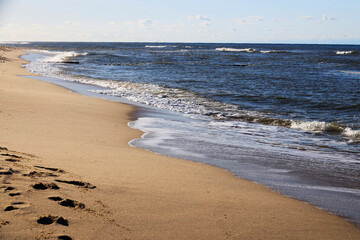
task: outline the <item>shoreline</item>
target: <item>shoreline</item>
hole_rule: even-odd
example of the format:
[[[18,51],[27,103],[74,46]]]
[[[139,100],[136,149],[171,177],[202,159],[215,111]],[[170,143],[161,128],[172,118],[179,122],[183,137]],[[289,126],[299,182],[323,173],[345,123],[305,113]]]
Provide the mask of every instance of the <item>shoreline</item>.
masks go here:
[[[0,146],[38,156],[37,160],[48,166],[60,168],[96,186],[96,190],[91,192],[92,197],[82,196],[85,206],[91,204],[93,200],[102,202],[113,219],[117,224],[102,232],[110,239],[117,239],[116,237],[140,239],[203,239],[221,239],[226,237],[253,239],[317,239],[321,238],[334,239],[355,239],[360,236],[359,228],[339,217],[299,201],[282,196],[258,184],[237,178],[225,170],[203,164],[163,156],[129,146],[130,140],[141,136],[140,131],[129,128],[127,124],[136,108],[119,103],[82,96],[55,85],[17,76],[30,74],[20,66],[24,61],[19,59],[20,51],[11,52],[0,52],[11,61],[6,61],[0,65],[4,72],[0,84],[0,90],[2,94],[0,105],[1,115],[0,121],[1,131],[5,133],[0,136]],[[76,239],[87,239],[97,233],[81,229],[72,223],[80,222],[78,214],[71,213],[50,206],[51,211],[69,220],[69,227],[60,229]],[[28,215],[21,213],[11,216],[12,211],[5,217],[14,218],[35,218],[47,212],[40,213],[34,204],[30,203],[27,207],[19,210],[27,211]],[[0,232],[6,232],[10,238],[14,235],[13,220],[0,219],[11,223],[0,228]],[[98,229],[104,226],[93,224],[93,228]],[[47,226],[43,226],[42,230],[51,232]],[[28,223],[37,226],[36,221]],[[53,226],[52,231],[57,232],[57,228]]]

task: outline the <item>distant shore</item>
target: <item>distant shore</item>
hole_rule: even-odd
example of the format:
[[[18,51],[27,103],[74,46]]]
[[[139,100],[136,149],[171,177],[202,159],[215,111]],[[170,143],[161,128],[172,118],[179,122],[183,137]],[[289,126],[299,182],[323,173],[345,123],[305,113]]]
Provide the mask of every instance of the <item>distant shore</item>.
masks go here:
[[[0,218],[0,239],[61,239],[66,236],[72,239],[360,239],[360,229],[342,218],[302,202],[282,196],[258,184],[237,178],[225,170],[198,163],[163,156],[129,146],[129,140],[141,137],[142,133],[127,126],[137,109],[133,106],[79,95],[52,84],[18,76],[31,74],[21,67],[25,62],[19,58],[25,50],[0,47],[0,158],[1,200],[3,212]]]

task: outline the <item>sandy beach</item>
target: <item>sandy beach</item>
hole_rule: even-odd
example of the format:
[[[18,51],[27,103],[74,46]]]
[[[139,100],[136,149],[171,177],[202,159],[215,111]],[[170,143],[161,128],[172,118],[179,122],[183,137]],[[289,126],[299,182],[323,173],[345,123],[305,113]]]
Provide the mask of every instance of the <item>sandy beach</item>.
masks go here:
[[[0,189],[1,193],[0,239],[328,239],[360,239],[360,229],[344,219],[300,201],[282,196],[261,185],[237,178],[225,170],[198,163],[167,157],[129,146],[129,140],[141,137],[142,133],[127,126],[137,109],[129,105],[83,96],[49,83],[26,78],[19,75],[31,75],[22,66],[25,62],[18,57],[25,54],[25,50],[0,47]]]

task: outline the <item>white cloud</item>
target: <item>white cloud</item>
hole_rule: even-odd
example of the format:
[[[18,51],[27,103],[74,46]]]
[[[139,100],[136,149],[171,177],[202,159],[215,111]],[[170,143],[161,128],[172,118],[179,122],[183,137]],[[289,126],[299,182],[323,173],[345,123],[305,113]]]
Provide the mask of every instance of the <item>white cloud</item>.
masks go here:
[[[107,25],[114,25],[115,23],[115,21],[111,21],[107,22]]]
[[[264,18],[261,16],[250,16],[246,18],[236,19],[237,23],[241,25],[245,25],[250,24],[256,22],[260,22],[264,21]]]
[[[238,19],[236,20],[238,24],[243,25],[250,24],[250,21],[243,19]]]
[[[212,19],[208,18],[210,17],[199,15],[195,16],[189,16],[187,19],[190,21],[196,21],[194,20],[199,21],[208,21]]]
[[[299,16],[300,19],[309,20],[314,20],[314,17],[309,15],[304,15],[306,16]]]
[[[207,16],[198,15],[196,16],[189,16],[187,19],[190,21],[196,21],[201,23],[202,24],[208,26],[206,25],[210,25],[210,22],[211,18]]]
[[[325,21],[332,21],[337,20],[335,19],[337,18],[326,15],[322,15],[322,20]]]
[[[262,21],[265,19],[261,16],[251,16],[250,18],[256,21]]]
[[[211,20],[209,17],[200,15],[197,15],[196,18],[196,20],[203,21],[207,21]]]
[[[144,28],[149,28],[153,26],[153,21],[150,19],[143,19],[138,21],[138,25]]]

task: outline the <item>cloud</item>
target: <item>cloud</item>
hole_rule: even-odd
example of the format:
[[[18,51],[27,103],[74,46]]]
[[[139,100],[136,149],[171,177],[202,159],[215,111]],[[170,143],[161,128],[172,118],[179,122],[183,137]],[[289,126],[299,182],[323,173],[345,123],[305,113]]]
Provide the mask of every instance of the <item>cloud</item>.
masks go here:
[[[153,26],[153,21],[150,19],[143,19],[138,21],[138,25],[144,28],[149,28]]]
[[[243,25],[250,24],[250,21],[243,19],[238,19],[236,20],[238,24]]]
[[[256,22],[260,22],[264,21],[264,18],[261,16],[250,16],[246,18],[236,19],[237,23],[241,25],[245,25],[250,24]]]
[[[196,18],[196,20],[203,21],[210,21],[211,19],[209,17],[200,15],[197,15]]]
[[[208,18],[210,17],[199,15],[195,16],[189,16],[187,19],[190,21],[196,21],[194,20],[199,21],[209,21],[212,19]]]
[[[111,21],[107,22],[107,25],[114,25],[115,23],[115,21]]]
[[[304,15],[306,16],[299,16],[300,19],[307,20],[314,20],[314,17],[309,15]]]
[[[265,19],[261,16],[251,16],[250,19],[252,19],[256,21],[262,21]]]
[[[333,17],[326,15],[322,15],[322,20],[325,21],[333,21],[338,20],[334,17]]]
[[[210,25],[210,20],[212,19],[207,16],[198,15],[196,16],[189,16],[187,19],[190,21],[195,21],[199,22],[204,25]]]

